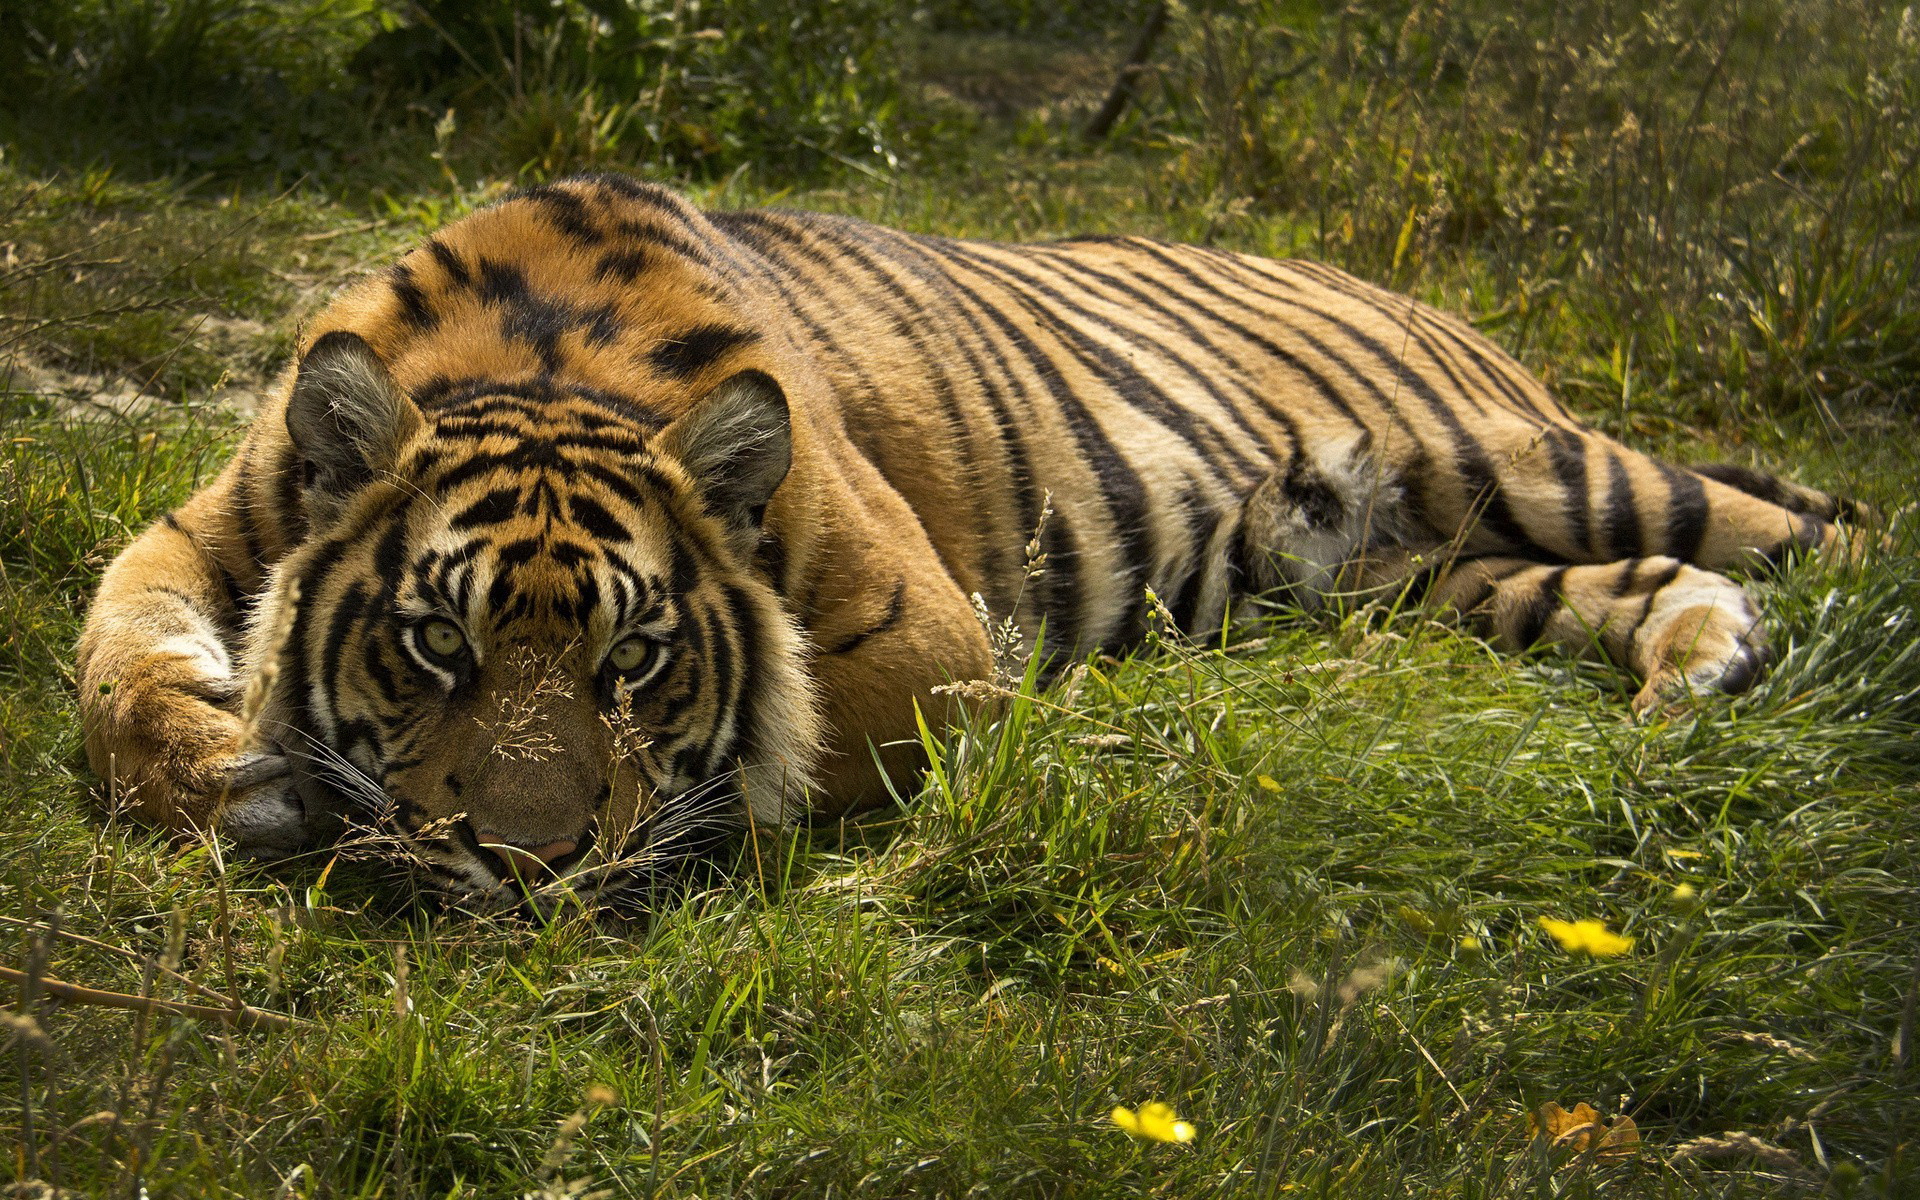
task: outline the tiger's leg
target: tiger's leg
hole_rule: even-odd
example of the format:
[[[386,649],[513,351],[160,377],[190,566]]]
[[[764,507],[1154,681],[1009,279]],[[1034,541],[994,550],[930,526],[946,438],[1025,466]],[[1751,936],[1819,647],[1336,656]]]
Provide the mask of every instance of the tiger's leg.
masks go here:
[[[992,674],[992,660],[983,631],[964,597],[941,595],[932,587],[909,583],[901,607],[918,606],[911,619],[900,618],[849,649],[827,645],[812,664],[832,732],[828,752],[817,771],[822,790],[815,801],[815,812],[829,816],[869,809],[888,801],[888,782],[910,793],[916,774],[926,766],[915,715],[917,709],[933,732],[942,731],[960,719],[960,699],[934,690],[948,684],[985,678]]]
[[[912,509],[880,478],[856,474],[854,482],[838,481],[824,506],[844,519],[834,536],[814,548],[810,582],[794,589],[810,599],[800,608],[816,653],[809,664],[829,730],[827,752],[816,769],[815,814],[831,817],[887,803],[890,785],[908,791],[925,763],[915,710],[937,734],[961,716],[961,699],[936,687],[991,677],[994,662],[986,633],[967,594],[939,559]]]
[[[225,830],[246,853],[269,857],[295,852],[304,842],[304,821],[285,758],[241,721],[241,619],[234,602],[234,573],[259,570],[220,549],[234,540],[227,528],[234,514],[231,472],[142,533],[109,566],[92,606],[78,647],[79,703],[89,761],[118,804],[150,823],[176,831]]]
[[[1716,572],[1768,566],[1796,550],[1856,556],[1869,546],[1844,524],[1862,513],[1844,500],[1746,468],[1719,466],[1680,467],[1639,452],[1593,430],[1506,422],[1486,431],[1488,453],[1481,471],[1446,502],[1421,514],[1440,538],[1465,529],[1458,542],[1467,554],[1517,554],[1577,563],[1602,563],[1665,554]]]
[[[1738,692],[1752,684],[1768,653],[1757,613],[1747,593],[1735,581],[1668,556],[1654,556],[1601,564],[1559,565],[1502,557],[1468,558],[1430,569],[1427,577],[1414,576],[1429,605],[1461,614],[1501,649],[1516,652],[1546,641],[1580,653],[1598,652],[1644,681],[1631,706],[1637,713],[1697,691]]]
[[[1759,555],[1768,563],[1777,562],[1785,549],[1815,549],[1853,561],[1891,546],[1878,513],[1868,506],[1844,496],[1830,494],[1780,477],[1733,464],[1698,464],[1687,469],[1712,483],[1734,489],[1756,505],[1764,520],[1771,520],[1773,508],[1786,512],[1795,523],[1795,536]]]

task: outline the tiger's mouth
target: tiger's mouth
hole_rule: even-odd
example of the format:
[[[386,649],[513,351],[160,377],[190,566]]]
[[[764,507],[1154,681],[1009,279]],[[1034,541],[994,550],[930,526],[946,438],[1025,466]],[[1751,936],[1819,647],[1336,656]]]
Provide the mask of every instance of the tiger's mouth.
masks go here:
[[[662,800],[649,817],[614,840],[601,835],[597,826],[588,833],[593,842],[548,865],[543,874],[515,870],[513,858],[500,860],[509,870],[497,878],[499,886],[533,911],[546,912],[570,902],[627,916],[660,911],[690,893],[728,878],[746,843],[744,800],[735,782],[727,779]]]
[[[424,819],[370,775],[330,748],[311,740],[307,752],[291,754],[295,790],[304,809],[308,846],[393,862],[426,878],[447,907],[494,914],[517,910],[547,918],[569,905],[632,916],[659,911],[694,890],[720,882],[730,874],[745,837],[744,798],[735,779],[721,778],[662,800],[648,817],[611,839],[595,820],[565,845],[527,846],[481,834],[467,814]]]

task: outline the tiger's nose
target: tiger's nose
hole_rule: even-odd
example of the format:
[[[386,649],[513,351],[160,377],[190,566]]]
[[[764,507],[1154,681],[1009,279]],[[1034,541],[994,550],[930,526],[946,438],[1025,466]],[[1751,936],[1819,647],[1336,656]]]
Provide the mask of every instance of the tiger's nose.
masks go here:
[[[562,839],[534,847],[525,847],[509,844],[496,844],[488,847],[504,862],[511,871],[529,880],[543,878],[551,873],[552,864],[578,849],[578,841]]]

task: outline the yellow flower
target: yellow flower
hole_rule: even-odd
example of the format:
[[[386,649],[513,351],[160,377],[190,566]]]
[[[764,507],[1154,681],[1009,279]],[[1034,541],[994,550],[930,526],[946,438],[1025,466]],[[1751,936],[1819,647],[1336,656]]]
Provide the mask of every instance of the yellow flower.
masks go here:
[[[1125,1107],[1115,1107],[1110,1114],[1113,1122],[1124,1130],[1138,1137],[1166,1142],[1189,1143],[1196,1137],[1196,1129],[1191,1123],[1177,1119],[1175,1112],[1169,1105],[1161,1102],[1151,1102],[1141,1106],[1137,1113]]]
[[[1633,939],[1609,932],[1601,920],[1589,919],[1570,922],[1543,916],[1539,918],[1539,924],[1568,952],[1582,952],[1598,957],[1610,957],[1625,954],[1633,944]]]

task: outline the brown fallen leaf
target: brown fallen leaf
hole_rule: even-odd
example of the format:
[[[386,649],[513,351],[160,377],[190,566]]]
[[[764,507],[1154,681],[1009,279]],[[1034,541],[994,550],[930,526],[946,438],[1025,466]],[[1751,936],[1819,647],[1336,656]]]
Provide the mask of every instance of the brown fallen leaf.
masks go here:
[[[1535,1138],[1547,1140],[1554,1151],[1570,1151],[1576,1160],[1602,1160],[1615,1161],[1633,1156],[1640,1149],[1640,1137],[1632,1117],[1621,1115],[1609,1125],[1603,1123],[1598,1112],[1586,1102],[1578,1103],[1571,1113],[1556,1102],[1549,1102],[1529,1117],[1529,1131]]]

